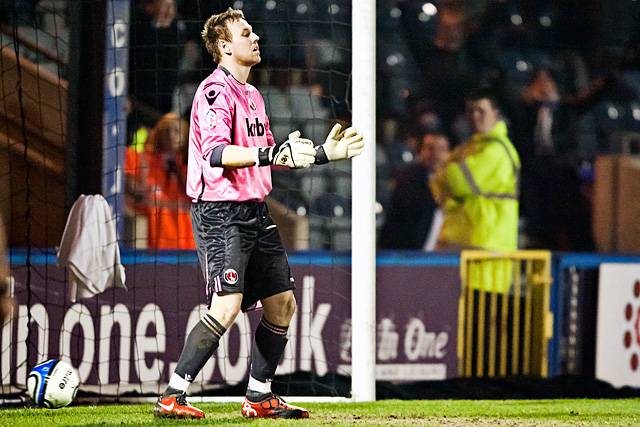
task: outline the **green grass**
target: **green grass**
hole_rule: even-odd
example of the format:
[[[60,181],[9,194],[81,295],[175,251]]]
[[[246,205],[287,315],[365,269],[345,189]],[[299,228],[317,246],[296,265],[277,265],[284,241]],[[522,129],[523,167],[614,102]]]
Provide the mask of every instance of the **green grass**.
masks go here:
[[[56,425],[77,426],[100,425],[138,425],[142,426],[161,425],[243,425],[247,426],[302,425],[314,426],[321,425],[342,426],[353,425],[434,426],[593,426],[640,426],[640,399],[609,400],[578,399],[574,400],[537,400],[483,401],[457,400],[402,401],[388,400],[371,403],[338,403],[308,404],[302,405],[311,410],[311,418],[307,420],[248,420],[241,418],[239,403],[215,403],[197,404],[207,413],[207,419],[198,421],[184,420],[160,420],[153,417],[151,404],[125,405],[76,406],[57,410],[35,409],[0,409],[0,426],[20,427],[25,426],[47,427]]]

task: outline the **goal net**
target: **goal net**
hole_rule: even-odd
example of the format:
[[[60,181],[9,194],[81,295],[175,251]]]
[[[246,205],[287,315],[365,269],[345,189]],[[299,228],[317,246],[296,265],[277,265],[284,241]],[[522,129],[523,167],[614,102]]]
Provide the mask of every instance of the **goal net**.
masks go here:
[[[0,165],[0,210],[7,233],[13,308],[0,330],[0,399],[20,398],[29,369],[48,358],[63,358],[79,371],[82,393],[103,397],[152,396],[163,390],[178,360],[186,335],[206,311],[204,282],[195,252],[189,216],[189,202],[183,194],[188,120],[195,88],[216,66],[201,44],[199,33],[206,18],[229,7],[241,9],[260,38],[262,62],[252,70],[250,81],[263,95],[274,136],[279,142],[296,129],[319,145],[335,122],[351,123],[351,2],[339,0],[251,1],[157,0],[51,0],[1,2]],[[274,381],[274,391],[293,396],[350,396],[351,338],[351,163],[346,161],[303,170],[273,170],[274,189],[267,204],[278,225],[296,281],[297,310],[289,329],[289,342]],[[126,270],[126,289],[110,288],[93,296],[79,295],[70,280],[70,269],[57,265],[57,253],[69,210],[88,176],[95,177],[111,211],[122,262]],[[191,394],[214,396],[241,396],[248,376],[252,338],[260,313],[241,314],[190,389]],[[104,48],[99,70],[84,70],[83,37],[100,30]],[[92,140],[77,140],[78,124],[68,118],[78,105],[84,105],[73,117],[92,117],[101,133]],[[91,20],[78,18],[78,9],[105,5]],[[98,86],[102,102],[83,103],[83,98],[95,93]],[[105,81],[82,80],[87,76],[103,76]]]

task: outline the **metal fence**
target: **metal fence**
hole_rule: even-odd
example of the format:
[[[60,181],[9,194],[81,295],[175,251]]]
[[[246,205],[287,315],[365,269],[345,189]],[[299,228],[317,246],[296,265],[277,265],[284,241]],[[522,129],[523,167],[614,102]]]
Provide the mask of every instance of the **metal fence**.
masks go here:
[[[460,376],[467,377],[521,375],[532,375],[546,377],[548,373],[548,345],[553,333],[553,316],[550,310],[551,266],[551,253],[547,251],[519,251],[511,252],[463,251],[461,255],[461,293],[459,305],[458,340],[458,368]]]

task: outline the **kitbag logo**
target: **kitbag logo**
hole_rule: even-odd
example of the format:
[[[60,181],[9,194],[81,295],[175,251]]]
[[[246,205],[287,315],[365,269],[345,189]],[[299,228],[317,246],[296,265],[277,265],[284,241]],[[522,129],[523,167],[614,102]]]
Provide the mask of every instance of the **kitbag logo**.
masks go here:
[[[250,123],[249,119],[247,117],[246,120],[247,134],[249,137],[258,136],[263,136],[265,133],[265,128],[264,124],[260,123],[258,119],[259,118],[255,118],[255,123]]]

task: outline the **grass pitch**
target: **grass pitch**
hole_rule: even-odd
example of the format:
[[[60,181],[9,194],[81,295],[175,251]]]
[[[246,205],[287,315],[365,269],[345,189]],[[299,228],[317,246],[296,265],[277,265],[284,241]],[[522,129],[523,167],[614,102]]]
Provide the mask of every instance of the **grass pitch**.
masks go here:
[[[0,409],[0,426],[20,427],[25,426],[90,426],[132,425],[139,426],[198,425],[253,426],[270,425],[344,426],[359,425],[425,426],[616,426],[640,426],[640,399],[601,400],[587,399],[567,400],[511,400],[505,401],[471,400],[446,400],[406,401],[388,400],[371,403],[329,403],[303,404],[312,412],[309,420],[248,420],[240,416],[240,403],[205,403],[196,405],[206,412],[207,418],[198,421],[186,420],[161,420],[152,416],[152,404],[122,405],[75,406],[57,410],[37,409]]]

